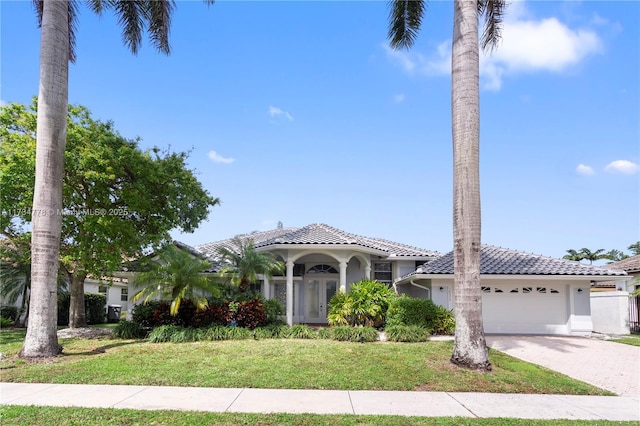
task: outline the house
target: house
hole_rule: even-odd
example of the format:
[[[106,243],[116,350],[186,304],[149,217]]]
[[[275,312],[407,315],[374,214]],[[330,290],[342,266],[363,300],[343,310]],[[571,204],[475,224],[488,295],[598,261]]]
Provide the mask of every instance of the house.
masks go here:
[[[481,248],[481,268],[482,312],[485,333],[551,334],[575,335],[592,333],[590,301],[590,287],[593,282],[604,281],[624,281],[629,278],[625,272],[587,265],[572,261],[531,254],[483,244]],[[450,309],[454,307],[453,294],[453,251],[423,266],[393,282],[398,292],[414,296],[431,298],[435,303]]]
[[[260,290],[265,297],[277,299],[285,307],[287,323],[326,323],[328,301],[339,290],[349,290],[350,284],[365,278],[371,278],[391,285],[395,279],[415,270],[416,266],[429,262],[439,257],[440,253],[385,240],[352,234],[325,224],[312,224],[301,228],[281,228],[269,231],[252,233],[245,236],[253,240],[257,252],[269,252],[285,263],[287,273],[283,276],[274,276],[271,280],[263,279],[260,285]],[[234,248],[230,239],[197,246],[194,248],[205,255],[215,264],[219,263],[217,251],[220,247]]]
[[[636,288],[640,288],[640,283],[633,283],[638,279],[640,279],[640,255],[636,255],[619,261],[607,264],[606,269],[620,270],[624,271],[629,275],[626,286],[617,285],[617,289],[628,291],[632,293]],[[616,288],[615,282],[613,287]]]

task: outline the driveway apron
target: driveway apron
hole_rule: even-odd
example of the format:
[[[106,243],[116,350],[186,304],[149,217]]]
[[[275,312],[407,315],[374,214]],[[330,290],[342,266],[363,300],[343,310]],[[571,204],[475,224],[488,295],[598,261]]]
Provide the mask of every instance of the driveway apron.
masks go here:
[[[486,339],[489,347],[526,361],[537,364],[579,380],[610,391],[622,396],[640,397],[640,347],[607,341],[595,338],[584,337],[515,335],[487,335]]]

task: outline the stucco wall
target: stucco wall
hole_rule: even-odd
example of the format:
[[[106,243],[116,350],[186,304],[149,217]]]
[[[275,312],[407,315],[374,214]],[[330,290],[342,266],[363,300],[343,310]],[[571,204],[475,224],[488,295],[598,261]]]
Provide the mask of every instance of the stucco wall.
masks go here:
[[[624,291],[611,291],[609,292],[595,292],[590,294],[591,315],[593,326],[593,331],[608,334],[630,334],[629,323],[629,293]]]

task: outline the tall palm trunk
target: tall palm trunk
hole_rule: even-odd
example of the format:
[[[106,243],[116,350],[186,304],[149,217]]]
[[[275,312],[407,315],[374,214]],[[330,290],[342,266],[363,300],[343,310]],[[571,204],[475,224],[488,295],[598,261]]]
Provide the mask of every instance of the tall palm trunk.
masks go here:
[[[29,322],[23,348],[19,354],[23,357],[41,357],[57,355],[61,350],[57,337],[57,278],[59,263],[59,248],[61,231],[62,185],[67,119],[69,42],[68,1],[44,1],[43,7],[40,54],[40,81],[38,101],[36,164],[32,227],[32,237],[31,300],[29,310]]]
[[[454,257],[455,309],[456,327],[454,349],[451,360],[455,364],[474,369],[486,371],[491,369],[482,324],[482,314],[480,280],[481,209],[480,204],[479,163],[479,56],[477,0],[455,0],[452,57],[452,120],[454,175]]]

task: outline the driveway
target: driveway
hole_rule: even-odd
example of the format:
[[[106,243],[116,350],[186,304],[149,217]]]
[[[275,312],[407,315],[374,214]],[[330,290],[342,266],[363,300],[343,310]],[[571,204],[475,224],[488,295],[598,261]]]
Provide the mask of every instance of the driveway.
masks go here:
[[[617,343],[594,338],[582,337],[515,335],[487,335],[486,339],[489,347],[526,361],[537,364],[590,384],[613,392],[621,396],[640,397],[640,347]]]

